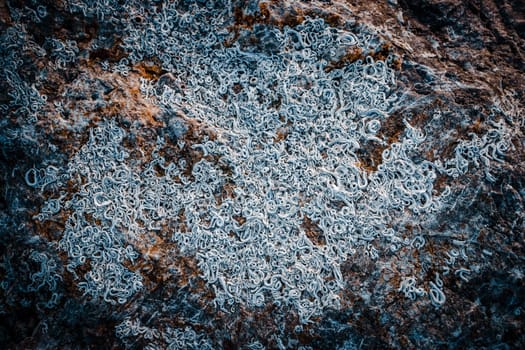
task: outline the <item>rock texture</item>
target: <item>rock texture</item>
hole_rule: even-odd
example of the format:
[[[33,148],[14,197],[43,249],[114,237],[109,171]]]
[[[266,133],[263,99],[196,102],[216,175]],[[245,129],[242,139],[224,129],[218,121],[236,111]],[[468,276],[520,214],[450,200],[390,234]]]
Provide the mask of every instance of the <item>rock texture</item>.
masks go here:
[[[150,6],[131,1],[0,1],[0,315],[0,346],[7,349],[49,348],[342,349],[494,349],[522,349],[525,345],[525,151],[525,2],[521,1],[222,1],[154,1]],[[103,215],[94,209],[109,201],[149,203],[146,192],[162,180],[183,192],[200,176],[197,170],[204,164],[219,174],[217,187],[210,196],[218,209],[242,196],[235,170],[243,165],[225,160],[224,154],[209,152],[201,145],[218,144],[236,150],[221,119],[213,119],[202,101],[187,102],[186,96],[198,96],[183,67],[171,66],[163,52],[149,53],[147,43],[162,32],[161,18],[172,6],[183,21],[194,16],[199,29],[228,13],[218,41],[207,49],[230,52],[238,48],[240,64],[250,56],[282,57],[279,34],[315,22],[331,33],[357,33],[359,42],[319,58],[324,68],[299,84],[305,91],[338,71],[369,68],[380,62],[396,81],[384,90],[394,102],[383,110],[369,109],[354,117],[367,135],[352,149],[355,169],[369,180],[388,167],[400,171],[391,155],[411,138],[424,140],[409,156],[414,165],[433,163],[431,195],[444,206],[427,213],[413,205],[385,212],[389,220],[371,216],[369,221],[381,223],[398,241],[375,234],[368,242],[367,232],[355,231],[355,250],[329,266],[340,270],[332,273],[304,262],[327,286],[327,292],[309,293],[285,289],[301,283],[292,281],[258,299],[231,287],[236,276],[219,260],[215,280],[205,265],[226,243],[244,240],[242,228],[227,232],[211,250],[213,236],[203,234],[200,248],[184,241],[200,225],[212,231],[217,223],[208,212],[194,219],[188,205],[167,218],[162,211],[176,208],[158,200],[153,208],[133,223],[108,224],[120,215]],[[304,213],[295,231],[318,253],[334,239],[324,222]],[[297,96],[281,96],[267,104],[277,115],[271,143],[287,145],[299,134],[296,120],[285,121],[280,111]],[[140,192],[136,197],[124,193],[123,186],[89,195],[91,175],[95,188],[106,174],[116,175],[122,167],[131,175],[125,185]],[[246,81],[233,82],[220,99],[222,104],[244,103],[252,67],[246,66]],[[98,234],[94,247],[105,239],[101,232],[108,234],[107,261],[88,248],[88,240]],[[235,264],[243,266],[243,283],[257,277],[247,255]],[[232,227],[249,227],[253,220],[244,212],[232,215]],[[101,261],[105,261],[128,277],[110,279]],[[133,294],[110,286],[135,280]],[[337,214],[349,204],[342,199],[327,204]],[[71,226],[79,221],[81,228],[101,228],[80,236]],[[373,190],[363,189],[364,203],[373,205]],[[178,174],[169,179],[169,162],[176,163]],[[136,27],[145,44],[126,32]],[[330,147],[319,154],[319,162],[330,158]],[[310,302],[318,307],[309,315],[302,307]],[[147,32],[148,20],[160,30]],[[301,210],[305,210],[308,198],[300,198]],[[95,161],[79,159],[92,153]],[[78,242],[79,254],[68,242]],[[270,90],[281,91],[277,80]],[[196,63],[191,69],[207,71]]]

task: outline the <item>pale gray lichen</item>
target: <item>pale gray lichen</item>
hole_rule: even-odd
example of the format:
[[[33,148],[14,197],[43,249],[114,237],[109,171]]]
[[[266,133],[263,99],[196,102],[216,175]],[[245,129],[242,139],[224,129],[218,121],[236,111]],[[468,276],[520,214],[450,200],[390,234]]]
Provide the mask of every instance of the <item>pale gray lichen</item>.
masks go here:
[[[208,8],[193,5],[181,16],[175,3],[164,3],[159,12],[140,6],[134,8],[145,20],[139,23],[127,22],[123,46],[129,51],[131,62],[153,57],[160,59],[163,68],[171,72],[169,84],[159,82],[157,87],[143,78],[141,91],[167,111],[177,110],[217,131],[218,138],[191,146],[204,154],[219,157],[233,172],[229,176],[216,164],[203,160],[193,164],[191,180],[182,175],[184,164],[171,162],[154,152],[152,161],[141,170],[131,168],[126,161],[128,154],[121,144],[125,132],[111,122],[92,129],[89,141],[71,161],[67,172],[71,179],[83,179],[81,189],[62,206],[72,210],[60,245],[70,256],[70,272],[90,259],[92,268],[79,285],[87,294],[124,302],[141,287],[141,276],[122,266],[124,260],[133,260],[132,242],[147,234],[146,230],[159,230],[162,222],[184,210],[188,233],[174,232],[173,238],[183,253],[196,256],[204,279],[214,288],[216,305],[221,308],[236,302],[259,308],[269,302],[295,306],[304,323],[324,309],[339,307],[339,292],[346,286],[339,267],[355,254],[366,254],[377,260],[385,246],[393,252],[403,245],[418,249],[426,243],[422,236],[403,238],[405,232],[392,229],[401,222],[417,218],[424,219],[446,207],[447,191],[440,195],[434,195],[434,181],[440,171],[452,176],[465,174],[470,163],[488,166],[490,160],[498,161],[508,148],[502,123],[485,136],[460,143],[456,149],[456,158],[443,163],[417,160],[418,147],[425,141],[425,133],[407,124],[402,138],[384,150],[377,171],[369,172],[360,166],[356,151],[365,140],[385,142],[376,136],[383,121],[396,106],[395,75],[387,63],[368,57],[338,69],[326,70],[328,61],[349,45],[366,50],[378,39],[373,33],[332,28],[321,19],[308,18],[294,28],[286,27],[282,30],[261,26],[249,35],[261,35],[261,47],[237,41],[229,48],[222,43],[228,34],[221,30],[230,22],[229,5],[220,13],[213,11],[213,21],[202,20],[211,16]],[[411,298],[428,293],[434,305],[441,305],[445,298],[438,285],[431,281],[429,292],[415,286],[414,277],[406,277],[399,290]],[[323,233],[326,245],[316,245],[307,236],[302,225],[306,217],[316,222]],[[179,139],[187,129],[181,118],[170,118],[169,131],[173,140]],[[29,185],[44,188],[50,180],[32,168],[25,176]],[[234,184],[234,196],[217,203],[215,197],[227,180]],[[59,210],[58,199],[52,199],[43,207],[42,215],[53,215]],[[129,62],[119,61],[113,68],[125,76]],[[153,169],[156,164],[167,171],[166,176],[158,176]],[[287,137],[276,142],[276,130],[283,130]],[[87,213],[103,225],[95,225],[84,218]],[[159,148],[167,141],[159,137]],[[243,217],[242,225],[234,217]]]
[[[124,10],[142,20],[125,22],[123,45],[130,56],[113,64],[103,62],[103,69],[128,76],[132,64],[155,58],[169,74],[157,82],[141,79],[140,89],[144,97],[160,107],[167,117],[168,139],[160,135],[150,160],[133,164],[123,143],[126,131],[114,122],[104,122],[91,129],[89,139],[64,168],[29,169],[24,180],[29,186],[43,190],[52,184],[61,187],[67,179],[78,186],[69,199],[64,196],[48,199],[37,219],[46,220],[66,209],[70,212],[59,245],[68,255],[68,267],[84,294],[113,303],[124,303],[143,288],[143,275],[129,268],[139,256],[138,247],[147,246],[168,220],[177,219],[182,210],[188,232],[174,231],[170,236],[182,253],[196,258],[203,278],[215,293],[215,306],[227,312],[234,303],[257,309],[269,303],[294,307],[304,324],[328,308],[340,308],[340,293],[348,286],[340,267],[347,261],[364,254],[374,260],[404,248],[422,251],[429,237],[426,232],[405,230],[407,222],[429,223],[450,207],[450,187],[438,194],[434,186],[438,175],[462,177],[473,167],[483,167],[488,181],[496,179],[490,169],[503,160],[510,147],[511,132],[503,121],[496,122],[486,134],[459,141],[451,159],[425,160],[421,153],[426,137],[423,131],[405,122],[403,133],[390,145],[380,134],[381,126],[399,106],[395,74],[388,61],[376,60],[369,56],[335,69],[327,69],[329,62],[338,60],[349,46],[368,52],[380,43],[378,35],[365,28],[332,28],[320,18],[308,18],[293,28],[258,25],[251,29],[240,29],[239,40],[225,44],[232,36],[226,29],[232,22],[231,3],[226,1],[200,6],[194,2],[181,9],[178,2],[163,3],[158,9],[134,2],[124,4]],[[169,343],[172,348],[207,347],[208,341],[190,329],[157,330],[140,324],[137,320],[126,320],[116,328],[120,338],[137,337]],[[186,172],[186,159],[167,159],[158,151],[169,142],[176,142],[182,148],[189,121],[197,121],[215,131],[216,139],[204,138],[189,147],[206,157],[191,165],[191,175]],[[434,281],[421,281],[408,271],[396,288],[412,301],[427,295],[426,302],[438,307],[447,302],[442,281],[438,274]],[[369,141],[385,146],[378,169],[366,169],[356,151]],[[13,92],[14,107],[37,110],[41,99],[26,86]],[[102,2],[70,2],[71,10],[102,18],[111,15],[111,7],[100,7]],[[449,250],[441,271],[443,275],[460,262],[466,262],[467,249]],[[74,45],[62,53],[63,43],[53,42],[58,67],[71,60]],[[315,223],[323,235],[323,244],[310,240],[304,226],[305,218]],[[455,275],[465,283],[472,268],[457,265]],[[218,201],[217,197],[227,182],[233,186],[232,196]],[[81,266],[89,267],[83,276],[78,270]],[[363,293],[363,299],[368,302],[371,294]],[[343,348],[354,348],[350,341]],[[17,74],[8,73],[14,82]],[[221,164],[209,160],[220,159]]]

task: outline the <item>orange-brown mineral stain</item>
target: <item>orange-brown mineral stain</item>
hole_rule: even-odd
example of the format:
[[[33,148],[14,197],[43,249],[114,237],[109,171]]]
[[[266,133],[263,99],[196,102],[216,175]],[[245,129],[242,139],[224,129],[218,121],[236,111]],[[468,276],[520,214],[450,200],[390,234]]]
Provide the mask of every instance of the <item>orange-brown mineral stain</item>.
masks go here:
[[[315,222],[305,215],[303,219],[303,222],[302,227],[304,230],[306,235],[314,245],[321,246],[326,245],[326,241],[322,229],[318,226],[316,222]]]

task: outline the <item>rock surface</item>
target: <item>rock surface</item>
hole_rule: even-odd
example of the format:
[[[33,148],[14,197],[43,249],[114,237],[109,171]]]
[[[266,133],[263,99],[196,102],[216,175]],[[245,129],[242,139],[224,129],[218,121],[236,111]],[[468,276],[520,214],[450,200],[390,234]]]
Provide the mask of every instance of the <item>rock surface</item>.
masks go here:
[[[50,348],[387,349],[455,348],[464,349],[522,349],[525,345],[525,151],[525,2],[521,1],[203,1],[151,2],[151,6],[137,1],[12,1],[0,1],[0,282],[0,344],[7,349]],[[284,180],[277,163],[263,163],[276,152],[297,173],[320,182],[291,185],[292,174]],[[209,58],[239,74],[226,85],[213,85],[218,75]],[[324,35],[336,38],[329,45],[297,44],[302,34],[308,41]],[[304,96],[323,102],[325,90],[310,94],[317,86],[332,88],[317,113]],[[336,231],[326,215],[352,219],[347,228]],[[193,42],[176,39],[184,33],[197,42],[206,36],[212,42],[183,52]],[[407,180],[416,189],[393,206]],[[312,153],[292,148],[312,140],[319,143]],[[261,122],[249,109],[261,106],[266,114]],[[238,212],[221,214],[229,204],[242,207]],[[337,143],[347,135],[348,153]],[[288,206],[274,203],[272,196],[288,200]],[[116,212],[120,208],[136,208],[141,213]],[[311,280],[320,284],[318,292],[308,288]],[[252,80],[258,68],[266,79]],[[273,65],[280,67],[279,78],[274,80]],[[253,96],[263,82],[268,90]],[[101,210],[115,202],[115,212]],[[278,215],[283,208],[298,215]],[[227,260],[222,252],[239,254]]]

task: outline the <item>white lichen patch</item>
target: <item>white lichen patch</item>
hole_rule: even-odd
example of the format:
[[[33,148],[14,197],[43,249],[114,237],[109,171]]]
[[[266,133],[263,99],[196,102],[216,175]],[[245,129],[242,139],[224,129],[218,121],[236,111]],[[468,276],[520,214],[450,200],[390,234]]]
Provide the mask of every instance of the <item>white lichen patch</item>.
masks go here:
[[[124,266],[139,257],[133,247],[147,244],[152,232],[158,232],[169,219],[176,220],[183,210],[187,232],[173,231],[170,236],[183,253],[197,258],[202,275],[215,292],[215,306],[225,309],[238,302],[254,309],[269,303],[294,306],[304,324],[327,308],[340,308],[340,293],[347,285],[340,268],[344,262],[361,254],[376,259],[405,247],[420,251],[425,245],[425,233],[406,231],[404,223],[417,221],[427,222],[447,208],[450,188],[437,195],[434,186],[438,173],[457,177],[465,175],[471,165],[485,168],[488,180],[494,180],[488,168],[511,147],[503,124],[496,124],[487,135],[460,142],[452,160],[426,160],[420,147],[426,140],[424,132],[406,122],[399,140],[389,144],[380,134],[382,124],[397,106],[395,74],[387,61],[367,57],[330,70],[328,64],[341,58],[352,47],[368,53],[381,45],[381,39],[364,28],[343,29],[331,27],[321,19],[308,18],[298,26],[279,28],[261,24],[240,31],[238,40],[231,41],[229,3],[212,10],[194,4],[180,14],[176,3],[166,3],[157,11],[136,5],[128,11],[143,20],[128,22],[123,41],[131,63],[157,58],[168,75],[156,83],[142,79],[141,92],[168,114],[179,112],[215,131],[217,137],[190,146],[205,157],[191,166],[191,177],[184,173],[185,161],[165,158],[157,151],[168,142],[184,143],[185,125],[177,118],[170,139],[158,138],[158,148],[140,170],[133,166],[122,143],[126,131],[109,121],[91,130],[90,139],[70,161],[63,180],[76,181],[79,187],[70,199],[52,198],[42,209],[40,220],[56,214],[63,207],[71,212],[59,246],[69,255],[69,271],[89,261],[90,269],[78,284],[88,295],[123,304],[142,287],[142,276]],[[425,295],[437,308],[447,300],[438,274],[434,280],[421,285],[414,277],[404,275],[398,290],[412,300]],[[377,171],[363,168],[357,152],[366,141],[385,147]],[[27,184],[41,189],[48,185],[47,171],[31,170],[25,175]],[[322,242],[311,241],[304,227],[305,219],[316,224],[323,237]],[[126,61],[111,66],[114,72],[127,75]],[[217,200],[226,183],[231,186],[233,195]],[[466,280],[470,271],[458,271],[458,278]],[[161,166],[162,174],[154,170]]]

